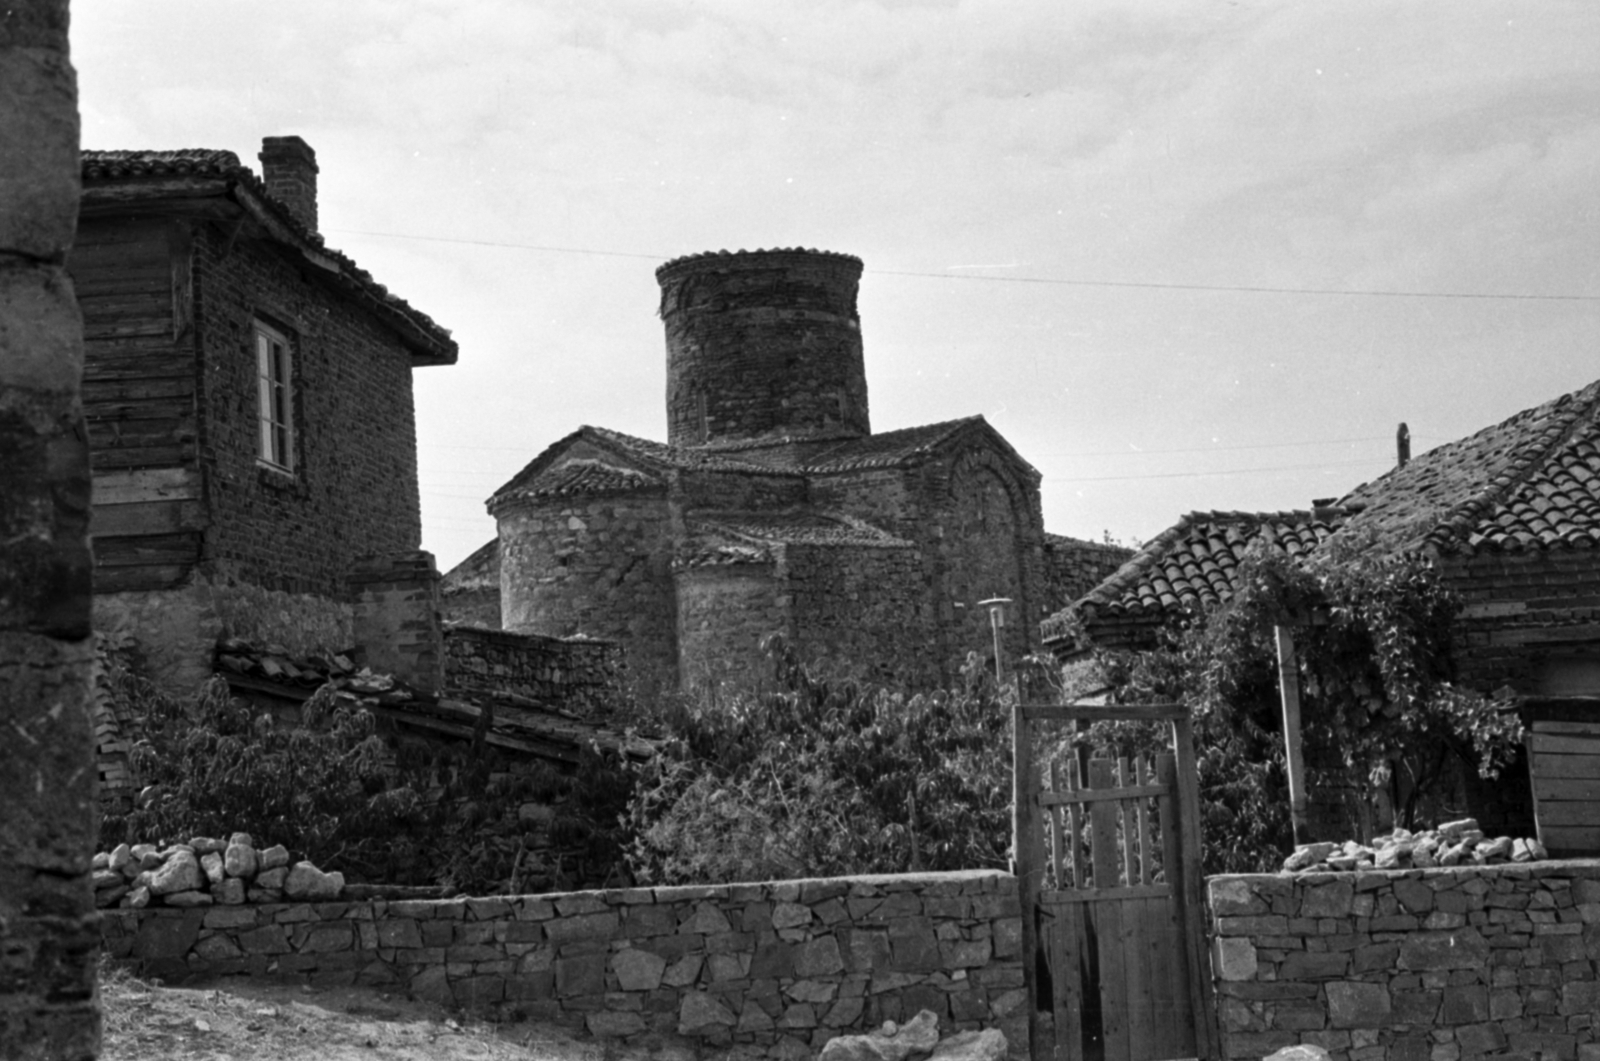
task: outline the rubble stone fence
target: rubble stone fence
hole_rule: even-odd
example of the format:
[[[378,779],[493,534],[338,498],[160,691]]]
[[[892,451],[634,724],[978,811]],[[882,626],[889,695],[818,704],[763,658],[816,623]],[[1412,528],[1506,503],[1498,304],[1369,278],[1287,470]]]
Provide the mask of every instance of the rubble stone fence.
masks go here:
[[[1016,1058],[1027,1056],[1027,1025],[1020,956],[1020,917],[1014,877],[993,870],[737,884],[623,889],[529,896],[417,901],[383,900],[104,910],[103,930],[108,953],[170,980],[238,974],[292,977],[317,985],[374,984],[483,1016],[520,1017],[563,1023],[601,1037],[625,1040],[653,1033],[682,1034],[711,1046],[764,1045],[772,1057],[811,1058],[829,1038],[934,1011],[943,1029],[1002,1028]]]
[[[1481,1057],[1549,1058],[1553,1061],[1600,1061],[1600,861],[1582,860],[1401,870],[1222,876],[1209,879],[1213,974],[1227,1057],[1260,1058],[1293,1043],[1321,1046],[1337,1061],[1469,1061]]]

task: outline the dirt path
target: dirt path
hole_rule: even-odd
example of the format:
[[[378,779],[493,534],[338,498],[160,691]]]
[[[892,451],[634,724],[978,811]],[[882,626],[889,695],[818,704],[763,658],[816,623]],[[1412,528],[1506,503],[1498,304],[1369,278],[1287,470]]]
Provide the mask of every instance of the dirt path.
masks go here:
[[[558,1028],[534,1024],[462,1025],[432,1006],[364,988],[310,990],[292,985],[232,978],[211,986],[175,988],[138,980],[121,971],[107,970],[100,977],[105,1030],[101,1061],[246,1061],[263,1057],[281,1061],[549,1061],[701,1061],[685,1044],[664,1042],[624,1048],[574,1039]]]

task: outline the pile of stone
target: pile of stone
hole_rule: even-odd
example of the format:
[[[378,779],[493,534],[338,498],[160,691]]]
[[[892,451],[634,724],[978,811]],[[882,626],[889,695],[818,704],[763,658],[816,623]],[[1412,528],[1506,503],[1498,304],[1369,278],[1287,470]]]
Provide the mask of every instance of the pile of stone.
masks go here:
[[[918,1061],[999,1061],[1006,1056],[1008,1045],[1005,1035],[998,1029],[962,1031],[941,1038],[938,1029],[938,1017],[930,1010],[922,1010],[912,1019],[902,1024],[887,1020],[879,1029],[867,1034],[839,1036],[828,1041],[821,1050],[818,1061]]]
[[[329,901],[338,899],[346,887],[342,872],[325,873],[306,860],[290,864],[290,854],[282,844],[258,850],[249,834],[235,833],[227,840],[199,837],[163,848],[150,844],[120,844],[112,851],[95,854],[91,867],[97,907],[142,908],[151,905],[186,907],[292,901]]]
[[[278,685],[313,690],[331,683],[343,700],[365,704],[397,705],[435,698],[411,688],[391,675],[374,672],[365,667],[357,668],[348,653],[294,657],[282,646],[274,644],[259,646],[240,638],[226,638],[217,643],[215,661],[218,669]]]
[[[1288,873],[1366,870],[1388,870],[1529,862],[1545,860],[1548,856],[1543,844],[1536,838],[1486,837],[1475,819],[1469,818],[1442,824],[1433,829],[1416,832],[1397,827],[1391,835],[1375,838],[1370,845],[1356,842],[1322,842],[1300,845],[1283,863],[1282,870]]]

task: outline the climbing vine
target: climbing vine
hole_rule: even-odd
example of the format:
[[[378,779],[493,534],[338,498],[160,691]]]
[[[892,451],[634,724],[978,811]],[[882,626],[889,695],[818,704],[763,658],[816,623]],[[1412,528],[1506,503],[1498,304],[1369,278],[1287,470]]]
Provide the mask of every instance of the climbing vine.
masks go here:
[[[1460,604],[1425,558],[1408,557],[1373,559],[1345,553],[1299,562],[1260,543],[1247,551],[1235,573],[1233,597],[1219,606],[1185,616],[1161,632],[1156,650],[1139,653],[1097,651],[1088,670],[1122,702],[1175,698],[1190,704],[1195,717],[1208,868],[1211,872],[1274,868],[1290,842],[1274,626],[1287,623],[1293,627],[1302,703],[1303,736],[1313,797],[1347,793],[1343,836],[1367,835],[1386,815],[1407,828],[1455,807],[1456,781],[1462,768],[1493,778],[1511,760],[1521,739],[1521,725],[1509,707],[1453,682],[1452,632]],[[1123,753],[1156,739],[1125,726],[1100,725],[1090,739]]]

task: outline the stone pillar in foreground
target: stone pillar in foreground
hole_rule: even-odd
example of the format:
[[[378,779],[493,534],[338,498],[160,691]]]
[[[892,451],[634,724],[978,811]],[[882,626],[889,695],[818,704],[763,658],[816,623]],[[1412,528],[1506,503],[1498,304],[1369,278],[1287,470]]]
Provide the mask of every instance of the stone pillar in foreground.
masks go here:
[[[11,0],[0,6],[0,544],[0,837],[0,1059],[93,1059],[99,1050],[100,1024],[94,988],[99,935],[89,872],[94,838],[94,763],[90,721],[92,650],[90,623],[91,563],[87,533],[90,496],[89,451],[81,406],[82,328],[74,293],[62,266],[75,230],[79,191],[78,124],[75,80],[68,53],[67,0]]]

